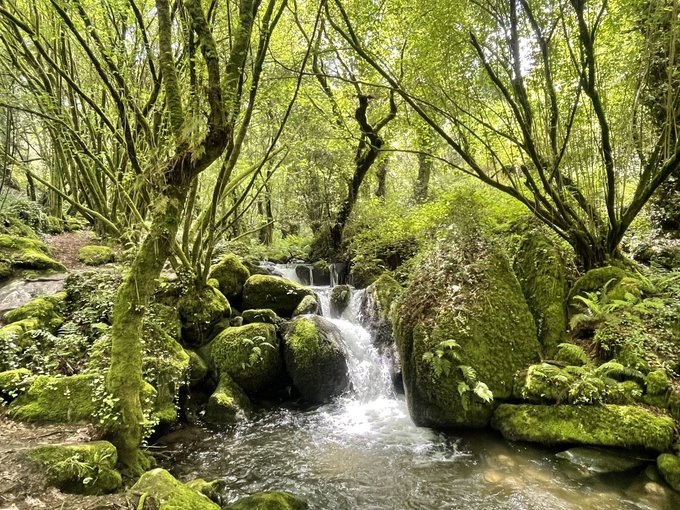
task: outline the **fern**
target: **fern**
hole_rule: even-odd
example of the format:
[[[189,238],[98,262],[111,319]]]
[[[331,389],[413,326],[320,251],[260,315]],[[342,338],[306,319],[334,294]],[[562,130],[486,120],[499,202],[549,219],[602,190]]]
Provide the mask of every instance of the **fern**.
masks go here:
[[[564,358],[569,359],[577,359],[585,365],[590,363],[590,359],[587,354],[583,349],[583,348],[577,345],[569,343],[561,343],[557,345],[558,349],[556,357],[559,360]]]
[[[600,377],[604,378],[623,377],[630,379],[635,379],[640,381],[644,381],[644,375],[639,371],[632,368],[626,367],[620,363],[614,360],[611,360],[599,366],[595,369],[595,374]]]
[[[486,403],[489,403],[493,401],[493,394],[486,384],[478,381],[475,385],[473,389],[474,394],[478,396],[480,399]]]

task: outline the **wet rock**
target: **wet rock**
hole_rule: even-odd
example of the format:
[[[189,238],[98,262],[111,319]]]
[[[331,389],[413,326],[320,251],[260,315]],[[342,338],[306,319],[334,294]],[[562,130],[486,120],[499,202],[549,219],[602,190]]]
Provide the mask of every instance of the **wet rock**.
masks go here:
[[[337,285],[331,289],[330,298],[330,313],[331,317],[336,318],[340,317],[349,304],[351,299],[351,288],[347,285]]]
[[[320,313],[320,306],[315,296],[309,295],[304,297],[293,313],[293,317],[310,314],[315,315]]]
[[[306,316],[297,318],[291,323],[284,339],[284,356],[286,369],[297,389],[307,401],[315,403],[324,403],[347,390],[349,386],[349,378],[347,360],[340,333],[332,323],[322,317],[316,316]]]
[[[282,317],[290,318],[304,297],[313,295],[312,291],[296,283],[286,279],[272,276],[260,275],[253,275],[246,281],[243,291],[243,309],[256,309],[269,308]]]
[[[235,503],[225,507],[230,510],[304,510],[308,509],[308,504],[298,497],[286,492],[271,491],[254,494],[239,500]]]
[[[249,418],[252,407],[250,401],[242,389],[226,374],[222,374],[218,385],[216,389],[210,397],[205,411],[204,418],[206,422],[218,425],[230,424],[245,420]]]
[[[615,473],[628,471],[642,466],[646,461],[622,452],[592,448],[576,447],[556,454],[557,458],[563,459],[581,468],[593,473]]]
[[[676,491],[680,492],[680,457],[669,453],[664,453],[657,458],[657,466],[667,483]]]
[[[189,485],[181,483],[166,470],[158,468],[144,473],[137,482],[130,490],[133,494],[140,495],[146,494],[145,509],[160,510],[182,509],[191,510],[220,510],[220,506],[213,502],[203,494]]]

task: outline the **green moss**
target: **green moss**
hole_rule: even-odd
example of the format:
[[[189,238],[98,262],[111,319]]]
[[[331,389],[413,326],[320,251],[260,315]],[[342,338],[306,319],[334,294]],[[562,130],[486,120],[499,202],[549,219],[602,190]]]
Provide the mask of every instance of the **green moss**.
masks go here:
[[[562,402],[566,401],[570,387],[574,381],[574,376],[566,370],[556,366],[545,363],[534,365],[531,366],[517,375],[513,389],[513,397],[527,401],[539,403],[544,402]]]
[[[331,315],[334,317],[340,317],[342,314],[349,304],[351,299],[351,288],[347,285],[336,285],[331,290],[330,299]]]
[[[506,439],[534,442],[548,445],[557,444],[576,444],[630,448],[640,448],[663,452],[669,449],[675,437],[673,420],[667,416],[656,416],[636,406],[602,405],[585,406],[563,405],[519,405],[501,404],[493,414],[492,426],[500,431]]]
[[[281,379],[283,368],[279,350],[279,343],[274,325],[263,323],[254,323],[238,327],[227,328],[221,333],[207,346],[208,358],[213,366],[220,375],[227,374],[241,387],[248,393],[256,393],[264,391],[276,385]]]
[[[667,483],[676,491],[680,492],[680,457],[672,454],[664,453],[657,458],[657,466]]]
[[[30,334],[30,332],[41,328],[41,324],[37,319],[29,318],[18,321],[0,328],[0,345],[4,350],[12,347],[24,350],[33,345],[34,341]],[[6,361],[0,358],[0,369],[6,369]]]
[[[378,260],[355,260],[352,264],[349,276],[350,282],[355,288],[362,289],[367,287],[377,280],[386,270],[382,261]]]
[[[513,263],[513,269],[517,277],[530,310],[536,323],[538,338],[543,347],[543,351],[546,356],[552,356],[559,343],[563,342],[567,327],[566,311],[565,306],[567,287],[566,276],[564,272],[564,262],[559,252],[552,242],[545,236],[535,232],[531,232],[523,238],[520,244]]]
[[[70,445],[48,445],[36,447],[29,456],[44,467],[48,483],[56,486],[65,492],[70,492],[89,495],[98,495],[113,492],[121,486],[122,482],[121,476],[115,469],[117,458],[116,448],[111,443],[104,441],[98,441],[89,443]]]
[[[50,234],[60,234],[64,232],[64,221],[56,216],[49,216],[44,217],[42,222],[44,231]]]
[[[574,344],[565,343],[559,347],[555,353],[554,360],[570,366],[583,366],[590,360],[581,348],[577,348]]]
[[[181,339],[182,327],[182,323],[178,312],[175,307],[159,303],[152,303],[144,319],[145,323],[161,330],[169,336],[176,340]]]
[[[83,229],[87,226],[87,222],[83,219],[72,216],[65,217],[65,230],[69,232],[77,231]]]
[[[261,322],[275,325],[279,324],[282,320],[273,310],[269,309],[253,309],[249,310],[243,310],[242,317],[245,324]]]
[[[272,491],[270,492],[257,493],[242,499],[228,506],[227,509],[232,510],[305,510],[309,508],[307,503],[294,495],[284,492]]]
[[[320,306],[315,297],[316,296],[308,295],[301,300],[299,304],[294,311],[293,314],[294,318],[296,316],[310,314],[315,314],[319,313]]]
[[[146,496],[145,508],[149,507],[155,510],[217,510],[221,508],[200,492],[176,480],[168,471],[159,468],[144,473],[131,489],[134,494]]]
[[[0,398],[15,398],[24,388],[28,379],[33,375],[27,368],[20,368],[1,372],[0,373]]]
[[[38,327],[42,329],[48,329],[54,332],[63,324],[64,320],[62,316],[64,305],[65,294],[61,293],[55,296],[43,297],[37,298],[15,309],[8,312],[3,316],[3,320],[8,323],[13,323],[28,319],[34,319],[38,321]]]
[[[96,411],[96,406],[93,400],[93,391],[92,386],[96,377],[93,373],[66,377],[37,376],[33,381],[27,391],[11,403],[8,409],[8,413],[12,418],[23,421],[36,422],[55,422],[59,423],[91,420]]]
[[[211,501],[218,502],[220,498],[220,494],[225,487],[225,483],[222,479],[214,480],[209,482],[202,479],[196,479],[190,481],[185,484],[186,487],[199,492],[209,498]]]
[[[222,258],[211,270],[210,277],[215,278],[218,282],[219,290],[230,300],[239,298],[243,290],[243,286],[250,276],[250,272],[247,268],[236,255],[229,253]]]
[[[215,327],[221,320],[229,317],[231,313],[231,307],[228,301],[220,291],[210,286],[206,286],[199,289],[192,288],[187,291],[178,302],[178,308],[182,324],[182,336],[184,341],[192,345],[203,345],[209,341]]]
[[[671,387],[671,382],[664,369],[659,369],[649,373],[645,378],[646,391],[648,395],[656,396],[665,395]]]
[[[114,262],[116,257],[113,249],[109,246],[91,245],[82,247],[79,251],[78,256],[79,261],[89,266],[98,266],[109,263]]]
[[[3,261],[0,261],[0,281],[6,280],[7,279],[11,277],[14,273],[11,264],[8,263]]]
[[[249,399],[240,387],[226,374],[221,374],[218,386],[210,397],[205,412],[204,418],[207,422],[221,425],[234,423],[248,419],[251,411],[251,405]]]
[[[0,234],[16,237],[20,237],[38,240],[38,236],[34,230],[15,215],[3,213],[1,217],[0,226]]]
[[[379,316],[382,318],[387,318],[392,304],[401,293],[403,290],[402,286],[393,278],[388,273],[383,273],[380,277],[367,288],[367,292],[371,294],[375,300],[379,305]]]
[[[540,348],[533,319],[516,278],[502,252],[492,245],[483,243],[475,232],[474,239],[457,239],[442,245],[421,262],[410,283],[393,308],[392,316],[395,327],[395,338],[402,363],[404,380],[411,416],[417,425],[440,427],[481,427],[487,425],[493,406],[458,390],[460,383],[469,383],[457,365],[473,367],[478,381],[486,384],[496,400],[511,397],[514,373],[538,360]],[[456,341],[459,361],[443,366],[425,360],[436,358],[441,342]]]
[[[25,237],[17,237],[8,235],[0,234],[0,258],[10,262],[13,266],[28,269],[50,269],[60,271],[64,271],[65,267],[60,263],[54,260],[47,255],[48,248],[44,243],[38,240]]]
[[[191,386],[195,386],[201,383],[208,375],[208,368],[206,363],[200,355],[193,350],[185,349],[185,351],[189,357],[189,381]]]
[[[588,292],[594,292],[601,291],[609,281],[609,289],[612,289],[620,281],[624,278],[628,277],[629,273],[618,267],[612,266],[608,266],[590,270],[578,279],[574,284],[569,294],[568,299],[569,304],[571,305],[575,296],[581,296]]]
[[[292,379],[295,386],[307,401],[322,403],[345,391],[349,384],[348,370],[344,352],[341,348],[337,337],[338,333],[332,324],[321,317],[297,317],[291,324],[284,338],[284,356],[287,370]]]
[[[258,309],[267,308],[271,309],[280,316],[285,317],[291,317],[293,313],[304,297],[313,295],[312,291],[296,283],[286,279],[272,276],[262,275],[253,275],[246,281],[243,291],[243,309]]]

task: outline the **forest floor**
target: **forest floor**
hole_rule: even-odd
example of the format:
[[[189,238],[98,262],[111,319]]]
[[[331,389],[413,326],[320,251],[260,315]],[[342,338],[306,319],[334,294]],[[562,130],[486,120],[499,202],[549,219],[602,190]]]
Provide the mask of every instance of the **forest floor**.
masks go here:
[[[81,248],[88,245],[99,244],[97,239],[94,233],[88,230],[82,230],[73,232],[65,232],[61,234],[44,236],[44,242],[50,247],[53,258],[60,262],[69,270],[82,270],[88,267],[78,260],[78,255]]]

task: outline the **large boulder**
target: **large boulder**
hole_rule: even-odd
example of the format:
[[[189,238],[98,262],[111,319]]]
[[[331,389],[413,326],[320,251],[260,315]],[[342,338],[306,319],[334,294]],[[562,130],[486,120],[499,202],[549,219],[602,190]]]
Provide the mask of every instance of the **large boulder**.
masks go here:
[[[293,383],[305,400],[315,403],[323,403],[347,390],[350,383],[346,355],[342,345],[342,339],[339,331],[332,323],[320,316],[302,316],[292,321],[284,338],[284,356],[287,372],[291,376]]]
[[[374,345],[379,346],[393,345],[394,341],[392,326],[389,316],[390,308],[403,289],[399,283],[386,273],[383,273],[377,280],[367,287],[363,296],[361,306],[361,320],[362,324],[371,334]]]
[[[313,291],[288,279],[264,275],[253,275],[246,281],[243,291],[243,309],[259,309],[268,308],[274,310],[279,316],[290,318],[298,306],[305,296],[313,296]]]
[[[543,353],[548,357],[553,355],[558,345],[564,341],[567,327],[566,307],[567,289],[566,276],[564,270],[564,262],[559,251],[551,241],[545,236],[535,232],[531,232],[524,237],[520,244],[514,259],[513,267],[528,305],[536,323],[538,338],[543,348]]]
[[[276,491],[271,491],[254,494],[241,499],[225,508],[231,510],[305,510],[309,508],[307,503],[303,500],[289,493]]]
[[[115,470],[117,459],[117,450],[111,443],[104,441],[97,441],[88,443],[76,444],[58,444],[38,446],[30,452],[29,457],[40,464],[45,472],[45,477],[48,483],[57,487],[65,492],[89,495],[97,495],[111,493],[118,489],[122,483],[121,475]]]
[[[217,280],[219,289],[226,298],[231,302],[236,303],[240,301],[240,297],[245,283],[251,274],[249,270],[236,255],[229,253],[223,257],[211,270],[210,277]]]
[[[240,387],[225,373],[220,376],[219,384],[210,397],[203,417],[206,422],[218,425],[231,424],[248,419],[251,411],[251,404],[249,399]]]
[[[330,315],[334,318],[341,317],[343,313],[350,303],[352,295],[351,288],[347,285],[336,285],[331,289],[330,298]]]
[[[638,448],[662,452],[669,450],[675,437],[674,421],[669,416],[657,416],[637,406],[603,405],[522,405],[502,404],[494,412],[492,426],[500,431],[506,439],[534,442],[546,445],[563,444],[574,444],[629,448]]]
[[[510,398],[515,372],[538,360],[540,348],[534,321],[517,280],[501,250],[475,229],[469,232],[458,233],[439,245],[417,267],[408,287],[395,304],[393,310],[395,337],[402,364],[404,384],[411,417],[417,425],[445,428],[458,427],[483,427],[489,422],[493,408],[490,392],[494,401]]]
[[[206,496],[188,484],[184,484],[177,480],[167,470],[156,468],[143,474],[134,486],[130,489],[132,493],[146,497],[144,508],[155,510],[220,510],[220,506],[213,502]]]
[[[231,311],[230,303],[219,290],[208,285],[197,288],[191,287],[179,300],[178,307],[182,324],[182,338],[187,344],[199,346],[206,344],[211,338],[217,325],[223,320],[229,318]]]
[[[48,254],[48,247],[42,242],[36,239],[0,234],[0,259],[5,260],[13,266],[26,269],[48,270],[65,271],[65,267],[60,263],[51,258]]]
[[[284,376],[282,360],[280,354],[280,343],[273,325],[266,323],[253,323],[238,327],[231,327],[224,330],[206,347],[207,357],[219,375],[227,374],[244,390],[248,393],[260,393],[280,386]]]
[[[657,466],[667,483],[676,491],[680,492],[680,457],[676,455],[667,453],[660,455],[657,459]]]
[[[599,268],[591,269],[576,280],[569,293],[568,298],[568,302],[570,306],[574,304],[573,299],[577,296],[583,296],[589,292],[596,292],[600,291],[607,285],[608,289],[612,289],[618,282],[625,278],[631,276],[624,269],[614,266],[607,266]]]

